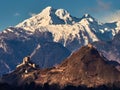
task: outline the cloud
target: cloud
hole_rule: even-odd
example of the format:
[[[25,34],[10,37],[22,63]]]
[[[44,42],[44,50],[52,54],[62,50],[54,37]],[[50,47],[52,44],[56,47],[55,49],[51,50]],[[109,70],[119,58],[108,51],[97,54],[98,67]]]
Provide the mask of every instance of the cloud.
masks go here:
[[[101,0],[97,0],[98,8],[104,10],[109,10],[111,7],[111,2],[105,2]]]
[[[16,16],[20,16],[20,13],[17,13],[17,12],[13,15]]]
[[[117,10],[117,11],[109,13],[109,14],[103,17],[103,20],[107,22],[111,22],[120,21],[120,10]]]
[[[96,7],[89,8],[88,10],[91,12],[97,12],[95,13],[100,12],[107,11],[111,9],[112,5],[113,4],[109,1],[110,2],[105,2],[102,0],[96,0]]]
[[[35,13],[31,13],[30,11],[29,15],[31,16],[35,16],[37,14]]]

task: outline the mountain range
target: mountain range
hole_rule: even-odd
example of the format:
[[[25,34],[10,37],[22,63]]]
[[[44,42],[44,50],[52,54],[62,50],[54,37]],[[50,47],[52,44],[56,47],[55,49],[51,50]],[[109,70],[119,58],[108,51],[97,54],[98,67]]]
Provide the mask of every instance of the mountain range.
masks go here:
[[[38,14],[30,18],[25,20],[17,25],[12,27],[9,27],[1,32],[0,33],[0,74],[3,74],[7,72],[11,72],[14,68],[15,69],[16,65],[20,63],[22,59],[26,56],[30,56],[33,61],[37,63],[38,63],[41,68],[50,67],[51,67],[59,63],[69,56],[71,53],[75,51],[80,47],[89,43],[93,43],[100,52],[103,52],[104,55],[107,59],[112,60],[119,62],[120,62],[120,56],[119,58],[120,53],[119,48],[119,42],[117,42],[119,39],[120,21],[107,23],[101,23],[94,18],[90,15],[89,14],[85,14],[82,18],[78,18],[74,17],[67,11],[63,9],[55,9],[49,6],[44,9]],[[104,44],[104,49],[103,47]]]
[[[27,85],[32,85],[31,90],[35,88],[34,85],[42,86],[46,84],[46,83],[51,86],[55,85],[56,87],[58,86],[61,88],[63,88],[70,85],[73,86],[77,87],[80,86],[88,88],[96,88],[102,86],[104,87],[95,90],[120,90],[114,88],[120,88],[120,72],[113,66],[109,64],[106,60],[96,49],[93,45],[89,44],[86,46],[84,46],[74,52],[60,64],[57,65],[51,68],[41,69],[35,64],[32,62],[31,61],[29,57],[26,57],[24,58],[22,63],[18,65],[16,69],[12,72],[3,76],[0,80],[0,82],[9,84],[10,85],[17,88],[17,87]],[[22,90],[26,90],[25,88],[29,87],[27,86],[22,89]],[[46,90],[53,90],[49,88],[49,89]],[[108,88],[103,88],[105,87],[110,87]],[[76,90],[81,90],[80,88]],[[88,90],[86,89],[82,89],[83,90]],[[94,90],[94,89],[88,89],[91,90]],[[66,89],[64,90],[68,90],[70,89]],[[34,84],[30,84],[33,83],[34,81]],[[45,89],[40,89],[43,90]],[[48,86],[46,87],[48,88]],[[58,88],[57,90],[59,90]],[[72,87],[71,88],[72,90]]]
[[[46,7],[48,8],[43,9],[43,11],[37,15],[34,16],[28,19],[27,19],[21,23],[16,26],[17,27],[21,27],[26,30],[34,32],[37,30],[41,31],[39,32],[43,32],[47,31],[51,33],[52,33],[54,43],[55,42],[57,42],[61,43],[70,50],[72,51],[80,47],[80,46],[87,45],[89,43],[102,40],[106,41],[110,40],[119,32],[120,26],[120,22],[106,23],[101,23],[94,18],[90,15],[89,14],[85,14],[82,18],[76,18],[69,14],[68,11],[67,11],[63,9],[55,9],[51,7]],[[72,46],[72,47],[69,46],[73,45]]]

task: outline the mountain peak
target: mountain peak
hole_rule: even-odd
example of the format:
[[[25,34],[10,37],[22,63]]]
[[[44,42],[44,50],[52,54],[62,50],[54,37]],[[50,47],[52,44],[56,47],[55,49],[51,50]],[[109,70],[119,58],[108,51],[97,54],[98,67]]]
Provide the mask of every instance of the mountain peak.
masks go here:
[[[16,26],[17,27],[21,27],[25,29],[26,30],[34,31],[36,29],[41,27],[42,26],[54,25],[69,24],[74,24],[74,23],[79,21],[79,19],[71,16],[68,12],[69,11],[67,11],[63,9],[55,9],[50,6],[49,6],[44,9],[38,14],[30,18],[25,20],[21,23]]]
[[[52,6],[49,6],[44,9],[45,10],[51,10],[52,8]]]
[[[61,19],[65,19],[69,18],[70,14],[68,13],[69,12],[63,9],[57,9],[55,13],[55,14],[61,18]]]
[[[86,20],[90,22],[92,22],[97,21],[89,14],[84,14],[82,18],[80,19],[82,20]]]
[[[67,10],[62,9],[58,9],[57,8],[56,13],[61,14],[63,15],[61,16],[66,16],[64,15],[69,14]]]
[[[55,9],[50,6],[48,7],[47,7],[44,9],[38,14],[30,18],[25,20],[21,23],[16,26],[17,27],[21,27],[27,30],[33,31],[37,28],[38,28],[42,26],[52,25],[61,24],[65,24],[64,20],[60,19],[55,13],[56,9]]]
[[[91,18],[93,17],[89,14],[85,14],[84,13],[83,18]]]
[[[50,6],[46,7],[45,10],[44,8],[40,14],[43,13],[44,15],[48,15],[52,12],[55,12],[55,9]]]
[[[79,19],[72,16],[70,14],[67,10],[61,9],[57,9],[55,13],[60,19],[64,20],[65,24],[74,24],[74,23],[79,21]]]

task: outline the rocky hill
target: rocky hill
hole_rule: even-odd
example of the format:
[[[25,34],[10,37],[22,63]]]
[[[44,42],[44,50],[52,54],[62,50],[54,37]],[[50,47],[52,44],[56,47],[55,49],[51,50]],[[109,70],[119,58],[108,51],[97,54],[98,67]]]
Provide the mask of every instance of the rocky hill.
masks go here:
[[[93,88],[98,87],[104,85],[108,85],[112,86],[117,84],[118,85],[120,81],[120,72],[113,66],[109,65],[106,61],[106,60],[90,43],[89,45],[81,47],[81,48],[76,51],[60,64],[52,68],[44,69],[38,69],[35,64],[30,63],[28,59],[26,63],[25,62],[26,60],[24,59],[22,64],[18,65],[16,69],[16,70],[9,74],[5,75],[2,77],[2,81],[10,84],[13,85],[16,83],[16,85],[22,85],[26,83],[29,84],[32,82],[33,82],[37,85],[43,85],[46,83],[48,83],[50,85],[59,85],[60,87],[64,87],[68,85],[77,86],[85,86],[89,88],[91,87]]]
[[[47,71],[40,75],[38,79],[37,78],[36,83],[45,83],[54,84],[58,84],[62,86],[69,85],[77,86],[82,85],[84,85],[88,87],[96,87],[101,85],[105,85],[109,83],[113,84],[114,83],[120,81],[120,72],[114,67],[108,64],[104,57],[102,57],[96,49],[90,44],[88,46],[84,46],[80,48],[80,49],[75,52],[59,65],[52,69]]]

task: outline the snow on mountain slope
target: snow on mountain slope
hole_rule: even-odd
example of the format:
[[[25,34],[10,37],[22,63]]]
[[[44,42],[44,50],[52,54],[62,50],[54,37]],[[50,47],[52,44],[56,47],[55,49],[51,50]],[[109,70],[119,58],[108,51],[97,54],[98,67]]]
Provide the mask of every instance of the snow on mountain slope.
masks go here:
[[[66,25],[68,26],[64,25],[55,25],[57,26],[52,25],[45,27],[46,29],[47,30],[52,33],[53,37],[55,42],[59,42],[63,44],[64,46],[71,50],[74,50],[83,45],[85,45],[89,43],[90,42],[98,41],[100,39],[94,34],[93,30],[92,32],[89,28],[83,28],[85,27],[78,25],[80,24],[76,24],[72,25]],[[76,46],[77,44],[79,46]],[[40,28],[39,31],[41,30]],[[74,45],[71,44],[73,43]],[[76,42],[76,45],[75,44]]]
[[[45,26],[49,25],[53,24],[51,25],[62,24],[71,24],[76,21],[78,21],[78,19],[74,17],[71,16],[67,11],[62,9],[58,9],[58,10],[51,7],[48,7],[44,9],[43,8],[42,12],[37,15],[34,16],[29,19],[28,19],[17,25],[17,27],[23,27],[25,29],[33,31],[37,28],[41,27],[39,26]]]
[[[42,26],[54,25],[59,24],[72,24],[79,21],[79,19],[72,16],[65,10],[63,9],[55,9],[49,6],[50,7],[46,7],[46,8],[41,11],[43,12],[41,12],[37,15],[34,16],[29,19],[27,19],[21,23],[16,26],[19,27],[23,27],[24,29],[33,31],[37,28],[41,27]]]
[[[120,30],[120,22],[119,20],[116,24],[117,28],[116,26],[117,34]]]
[[[119,24],[117,27],[116,23],[109,23],[112,25],[104,24],[99,22],[94,18],[88,14],[86,14],[80,19],[81,18],[76,18],[70,15],[66,10],[62,9],[55,9],[51,7],[46,7],[48,8],[43,9],[43,11],[37,15],[32,17],[31,18],[24,21],[16,26],[16,27],[20,27],[25,29],[26,30],[34,32],[37,30],[41,31],[39,32],[43,32],[47,31],[51,33],[52,33],[53,39],[54,42],[58,42],[61,43],[70,50],[74,50],[83,45],[87,45],[89,43],[96,41],[102,40],[107,41],[112,39],[115,34],[117,34],[118,30],[120,29]],[[111,27],[111,25],[114,26],[116,27]]]
[[[64,21],[55,15],[55,11],[57,11],[51,7],[49,7],[45,8],[40,14],[34,16],[29,19],[28,19],[17,25],[17,27],[22,27],[28,30],[34,31],[35,28],[42,26],[44,26],[52,24],[64,24]]]
[[[7,52],[7,47],[6,42],[5,44],[2,38],[0,41],[0,48],[3,49],[4,52]]]
[[[57,9],[55,13],[60,19],[64,20],[65,24],[74,24],[74,23],[79,21],[79,18],[78,18],[71,16],[69,12],[63,9]]]
[[[100,23],[100,24],[92,17],[91,16],[86,14],[87,15],[82,17],[80,21],[75,23],[71,25],[71,24],[64,25],[62,24],[54,25],[50,25],[38,28],[39,29],[35,29],[35,30],[39,30],[41,32],[47,31],[52,33],[53,39],[54,42],[58,42],[61,43],[70,50],[72,51],[80,47],[80,46],[87,45],[89,43],[101,40],[110,40],[112,37],[111,30],[108,30],[105,26],[101,26],[104,25]]]
[[[27,19],[21,23],[16,26],[19,27],[23,27],[24,29],[34,31],[35,29],[40,27],[41,26],[45,26],[49,25],[53,24],[51,25],[64,24],[72,24],[79,21],[79,19],[70,15],[66,10],[62,9],[55,9],[49,6],[50,7],[46,7],[46,8],[42,10],[42,12],[37,15],[34,16],[29,19]]]
[[[31,35],[32,34],[34,34],[32,32],[22,29],[24,28],[16,27],[10,27],[6,29],[2,32],[0,32],[0,38],[3,39],[27,39],[27,37]]]

